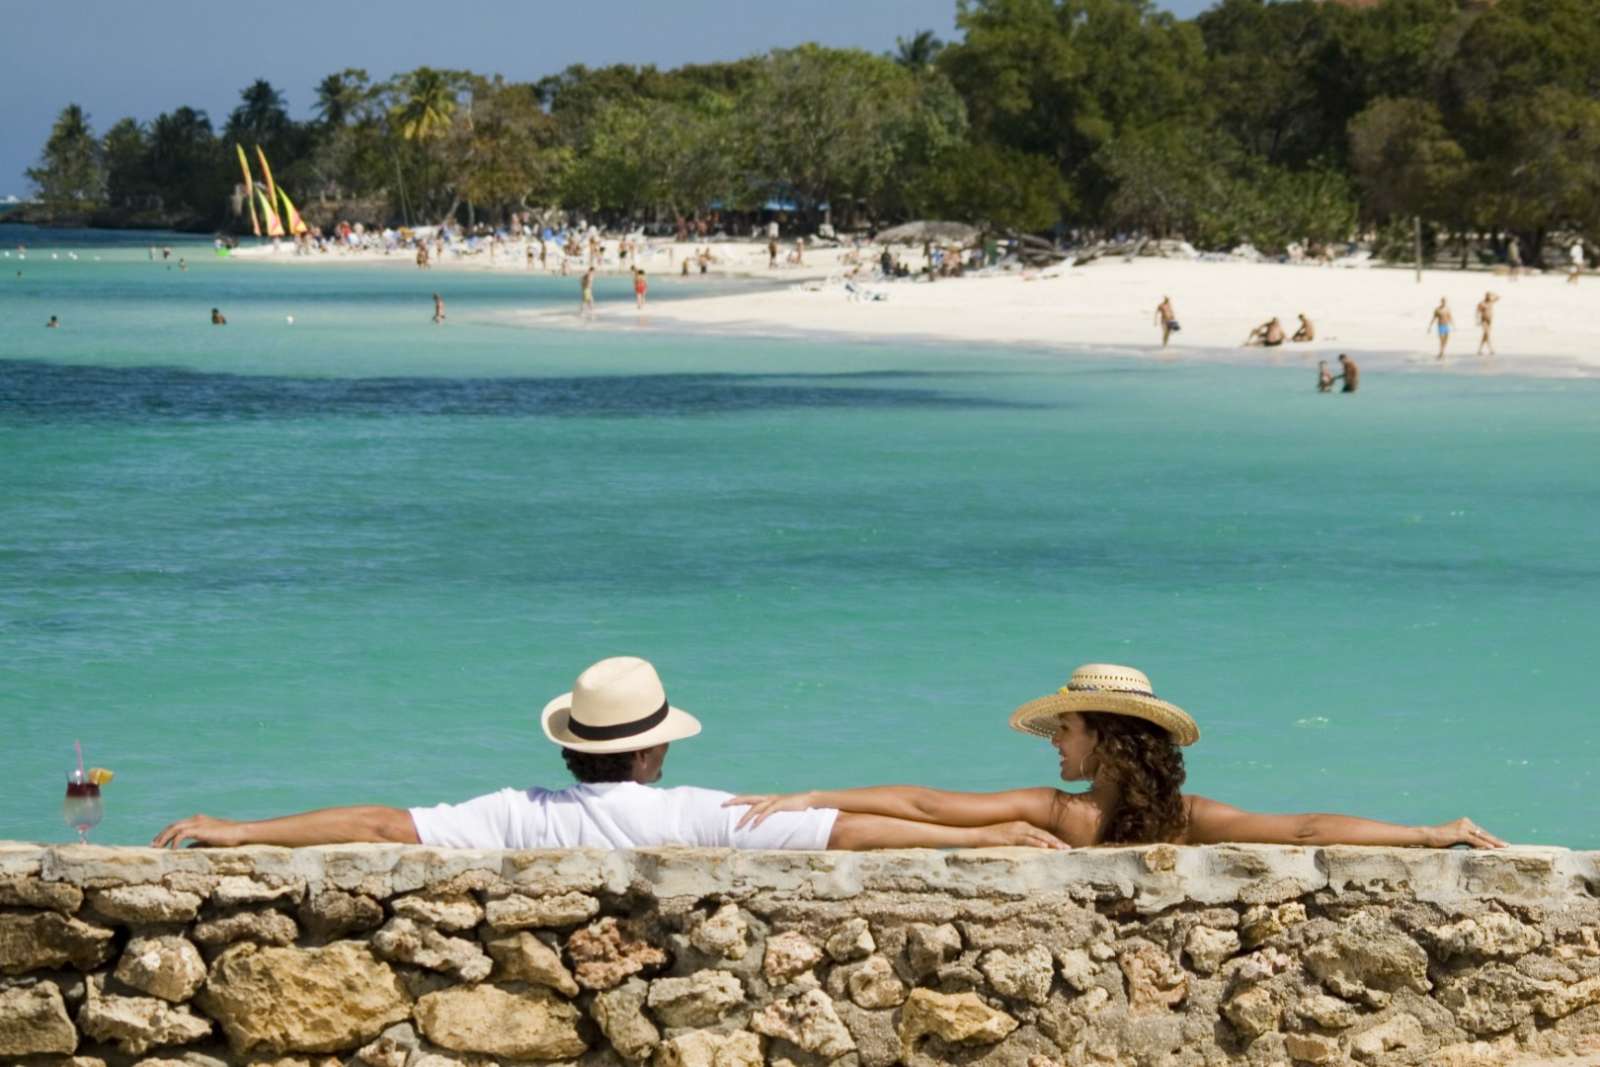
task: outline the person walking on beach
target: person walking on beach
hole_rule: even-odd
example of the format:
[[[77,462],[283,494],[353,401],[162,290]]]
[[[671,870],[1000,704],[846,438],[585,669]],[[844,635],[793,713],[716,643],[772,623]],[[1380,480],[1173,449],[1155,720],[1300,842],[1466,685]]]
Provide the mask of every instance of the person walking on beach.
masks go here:
[[[439,324],[443,323],[446,317],[444,302],[439,294],[436,292],[431,295],[434,303],[434,312],[432,320],[434,324]]]
[[[1522,270],[1522,261],[1520,240],[1514,233],[1509,239],[1507,245],[1507,259],[1510,276],[1513,281],[1517,280]]]
[[[634,288],[637,309],[643,310],[645,306],[647,289],[646,273],[643,269],[634,268]]]
[[[595,273],[595,267],[589,266],[581,278],[581,292],[580,315],[592,314],[594,310],[593,284]]]
[[[1342,373],[1334,378],[1343,382],[1341,393],[1354,393],[1358,390],[1360,371],[1358,365],[1345,354],[1341,353],[1337,358],[1342,368]]]
[[[779,247],[776,237],[769,236],[767,247],[769,258],[769,269],[775,269],[777,265]]]
[[[1075,793],[1045,786],[986,793],[966,793],[903,785],[785,794],[745,794],[728,799],[728,807],[746,806],[738,825],[759,827],[763,819],[815,809],[876,815],[953,826],[983,825],[1009,819],[1028,822],[1074,847],[1168,843],[1186,845],[1237,843],[1384,846],[1502,848],[1507,844],[1466,817],[1435,826],[1400,825],[1337,814],[1266,814],[1242,810],[1212,799],[1180,791],[1186,776],[1181,748],[1197,742],[1201,733],[1194,719],[1180,707],[1155,696],[1147,676],[1133,668],[1109,664],[1088,664],[1078,667],[1061,690],[1023,704],[1009,716],[1011,729],[1049,739],[1059,756],[1059,775],[1064,782],[1088,782],[1088,790]]]
[[[1567,280],[1569,284],[1576,284],[1585,267],[1585,253],[1582,239],[1578,238],[1574,241],[1569,250],[1570,269]]]
[[[945,827],[930,822],[816,809],[743,821],[739,810],[726,805],[732,794],[698,787],[656,788],[670,744],[696,736],[702,729],[696,717],[670,704],[654,666],[636,657],[612,657],[593,664],[580,675],[572,689],[548,702],[540,717],[545,738],[557,746],[576,784],[560,790],[507,788],[457,804],[404,808],[368,806],[330,808],[260,821],[241,822],[199,814],[167,824],[152,840],[153,847],[271,845],[292,847],[355,842],[392,842],[444,848],[523,849],[594,847],[620,849],[669,845],[792,850],[1025,846],[1064,848],[1063,843],[1050,832],[1016,819],[992,826]]]
[[[1298,315],[1300,325],[1291,338],[1291,342],[1312,342],[1315,338],[1315,331],[1313,322],[1303,312]]]
[[[217,307],[212,307],[210,314],[210,324],[219,326],[227,324],[227,320]]]
[[[1439,304],[1434,310],[1428,324],[1428,331],[1432,333],[1436,328],[1439,338],[1439,347],[1436,359],[1443,360],[1450,335],[1453,329],[1453,316],[1443,296]]]
[[[1492,292],[1486,292],[1484,298],[1476,307],[1476,320],[1481,329],[1481,338],[1477,351],[1477,355],[1482,356],[1487,347],[1489,356],[1493,357],[1495,353],[1491,339],[1494,311],[1494,305],[1499,298]]]
[[[1156,323],[1160,326],[1162,334],[1162,348],[1167,347],[1171,335],[1181,329],[1169,296],[1165,295],[1155,310]]]
[[[1326,361],[1319,361],[1318,369],[1317,392],[1322,393],[1331,393],[1334,381],[1335,380],[1329,369]]]

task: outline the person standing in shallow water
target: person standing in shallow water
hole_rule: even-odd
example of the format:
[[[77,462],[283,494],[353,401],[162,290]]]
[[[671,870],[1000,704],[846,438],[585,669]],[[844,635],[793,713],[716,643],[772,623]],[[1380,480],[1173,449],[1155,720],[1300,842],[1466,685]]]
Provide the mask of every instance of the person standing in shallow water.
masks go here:
[[[432,320],[434,324],[440,324],[444,322],[446,317],[444,301],[436,291],[432,296],[434,304],[434,312]]]
[[[943,791],[914,786],[890,786],[784,794],[755,794],[732,797],[724,806],[749,805],[738,826],[755,825],[773,814],[819,808],[955,826],[974,826],[1009,820],[1026,821],[1073,847],[1167,843],[1186,845],[1237,843],[1388,846],[1502,848],[1506,843],[1465,818],[1434,826],[1407,826],[1336,814],[1269,814],[1244,811],[1221,802],[1180,791],[1187,777],[1181,748],[1199,740],[1199,728],[1188,712],[1155,696],[1146,675],[1132,668],[1109,664],[1088,664],[1078,667],[1061,690],[1021,705],[1009,716],[1012,729],[1049,739],[1060,756],[1059,773],[1064,782],[1089,782],[1088,790],[1076,793],[1045,787],[982,793]]]
[[[634,289],[636,297],[636,305],[639,310],[643,310],[645,306],[647,290],[646,272],[642,269],[634,268]]]
[[[1162,331],[1162,348],[1167,347],[1171,335],[1181,329],[1169,296],[1164,295],[1155,312],[1155,318]]]
[[[1439,341],[1438,353],[1436,359],[1443,360],[1450,335],[1453,330],[1453,316],[1444,297],[1441,297],[1439,305],[1434,309],[1427,328],[1429,332],[1437,330]]]
[[[1343,372],[1332,380],[1343,380],[1342,393],[1353,393],[1357,391],[1360,373],[1358,365],[1345,354],[1341,353],[1338,357]]]
[[[581,293],[580,314],[592,314],[594,309],[593,287],[595,272],[595,267],[589,266],[581,279]]]
[[[1334,381],[1334,377],[1329,369],[1326,361],[1318,361],[1318,371],[1317,392],[1322,393],[1331,393]]]

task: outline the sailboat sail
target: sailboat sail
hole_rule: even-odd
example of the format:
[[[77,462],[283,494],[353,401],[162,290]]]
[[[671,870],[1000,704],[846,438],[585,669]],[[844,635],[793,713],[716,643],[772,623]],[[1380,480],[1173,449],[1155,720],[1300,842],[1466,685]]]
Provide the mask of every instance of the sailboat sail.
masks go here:
[[[254,185],[251,173],[242,146],[236,143],[236,149],[244,178],[245,190],[245,200],[249,210],[253,235],[257,237],[261,236],[261,231],[255,205]]]
[[[277,192],[271,171],[263,151],[258,143],[255,148],[262,172],[264,182],[266,189],[268,202],[275,207],[278,201]]]
[[[278,215],[268,198],[265,190],[258,188],[255,191],[266,220],[267,236],[278,237],[284,236],[284,230]]]
[[[279,187],[278,193],[283,209],[283,218],[284,224],[289,234],[296,236],[306,233],[308,228],[285,191]]]

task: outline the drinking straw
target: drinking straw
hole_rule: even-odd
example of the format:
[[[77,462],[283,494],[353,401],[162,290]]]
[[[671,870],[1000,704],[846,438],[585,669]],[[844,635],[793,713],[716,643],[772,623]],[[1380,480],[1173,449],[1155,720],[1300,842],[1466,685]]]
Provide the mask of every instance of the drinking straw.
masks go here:
[[[83,759],[81,745],[80,741],[75,738],[74,745],[77,756],[78,773],[81,780],[84,775]]]

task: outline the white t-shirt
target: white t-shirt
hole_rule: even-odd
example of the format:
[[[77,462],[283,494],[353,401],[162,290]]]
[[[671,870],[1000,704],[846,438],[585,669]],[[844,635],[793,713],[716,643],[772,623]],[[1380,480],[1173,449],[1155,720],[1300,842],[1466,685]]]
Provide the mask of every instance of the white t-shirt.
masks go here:
[[[733,794],[695,787],[658,788],[632,782],[575,785],[558,791],[535,788],[520,790],[508,788],[461,803],[408,809],[422,845],[482,849],[603,848],[634,848],[667,845],[786,850],[825,850],[839,811],[825,808],[772,814],[759,827],[734,828],[745,807],[721,807]]]

